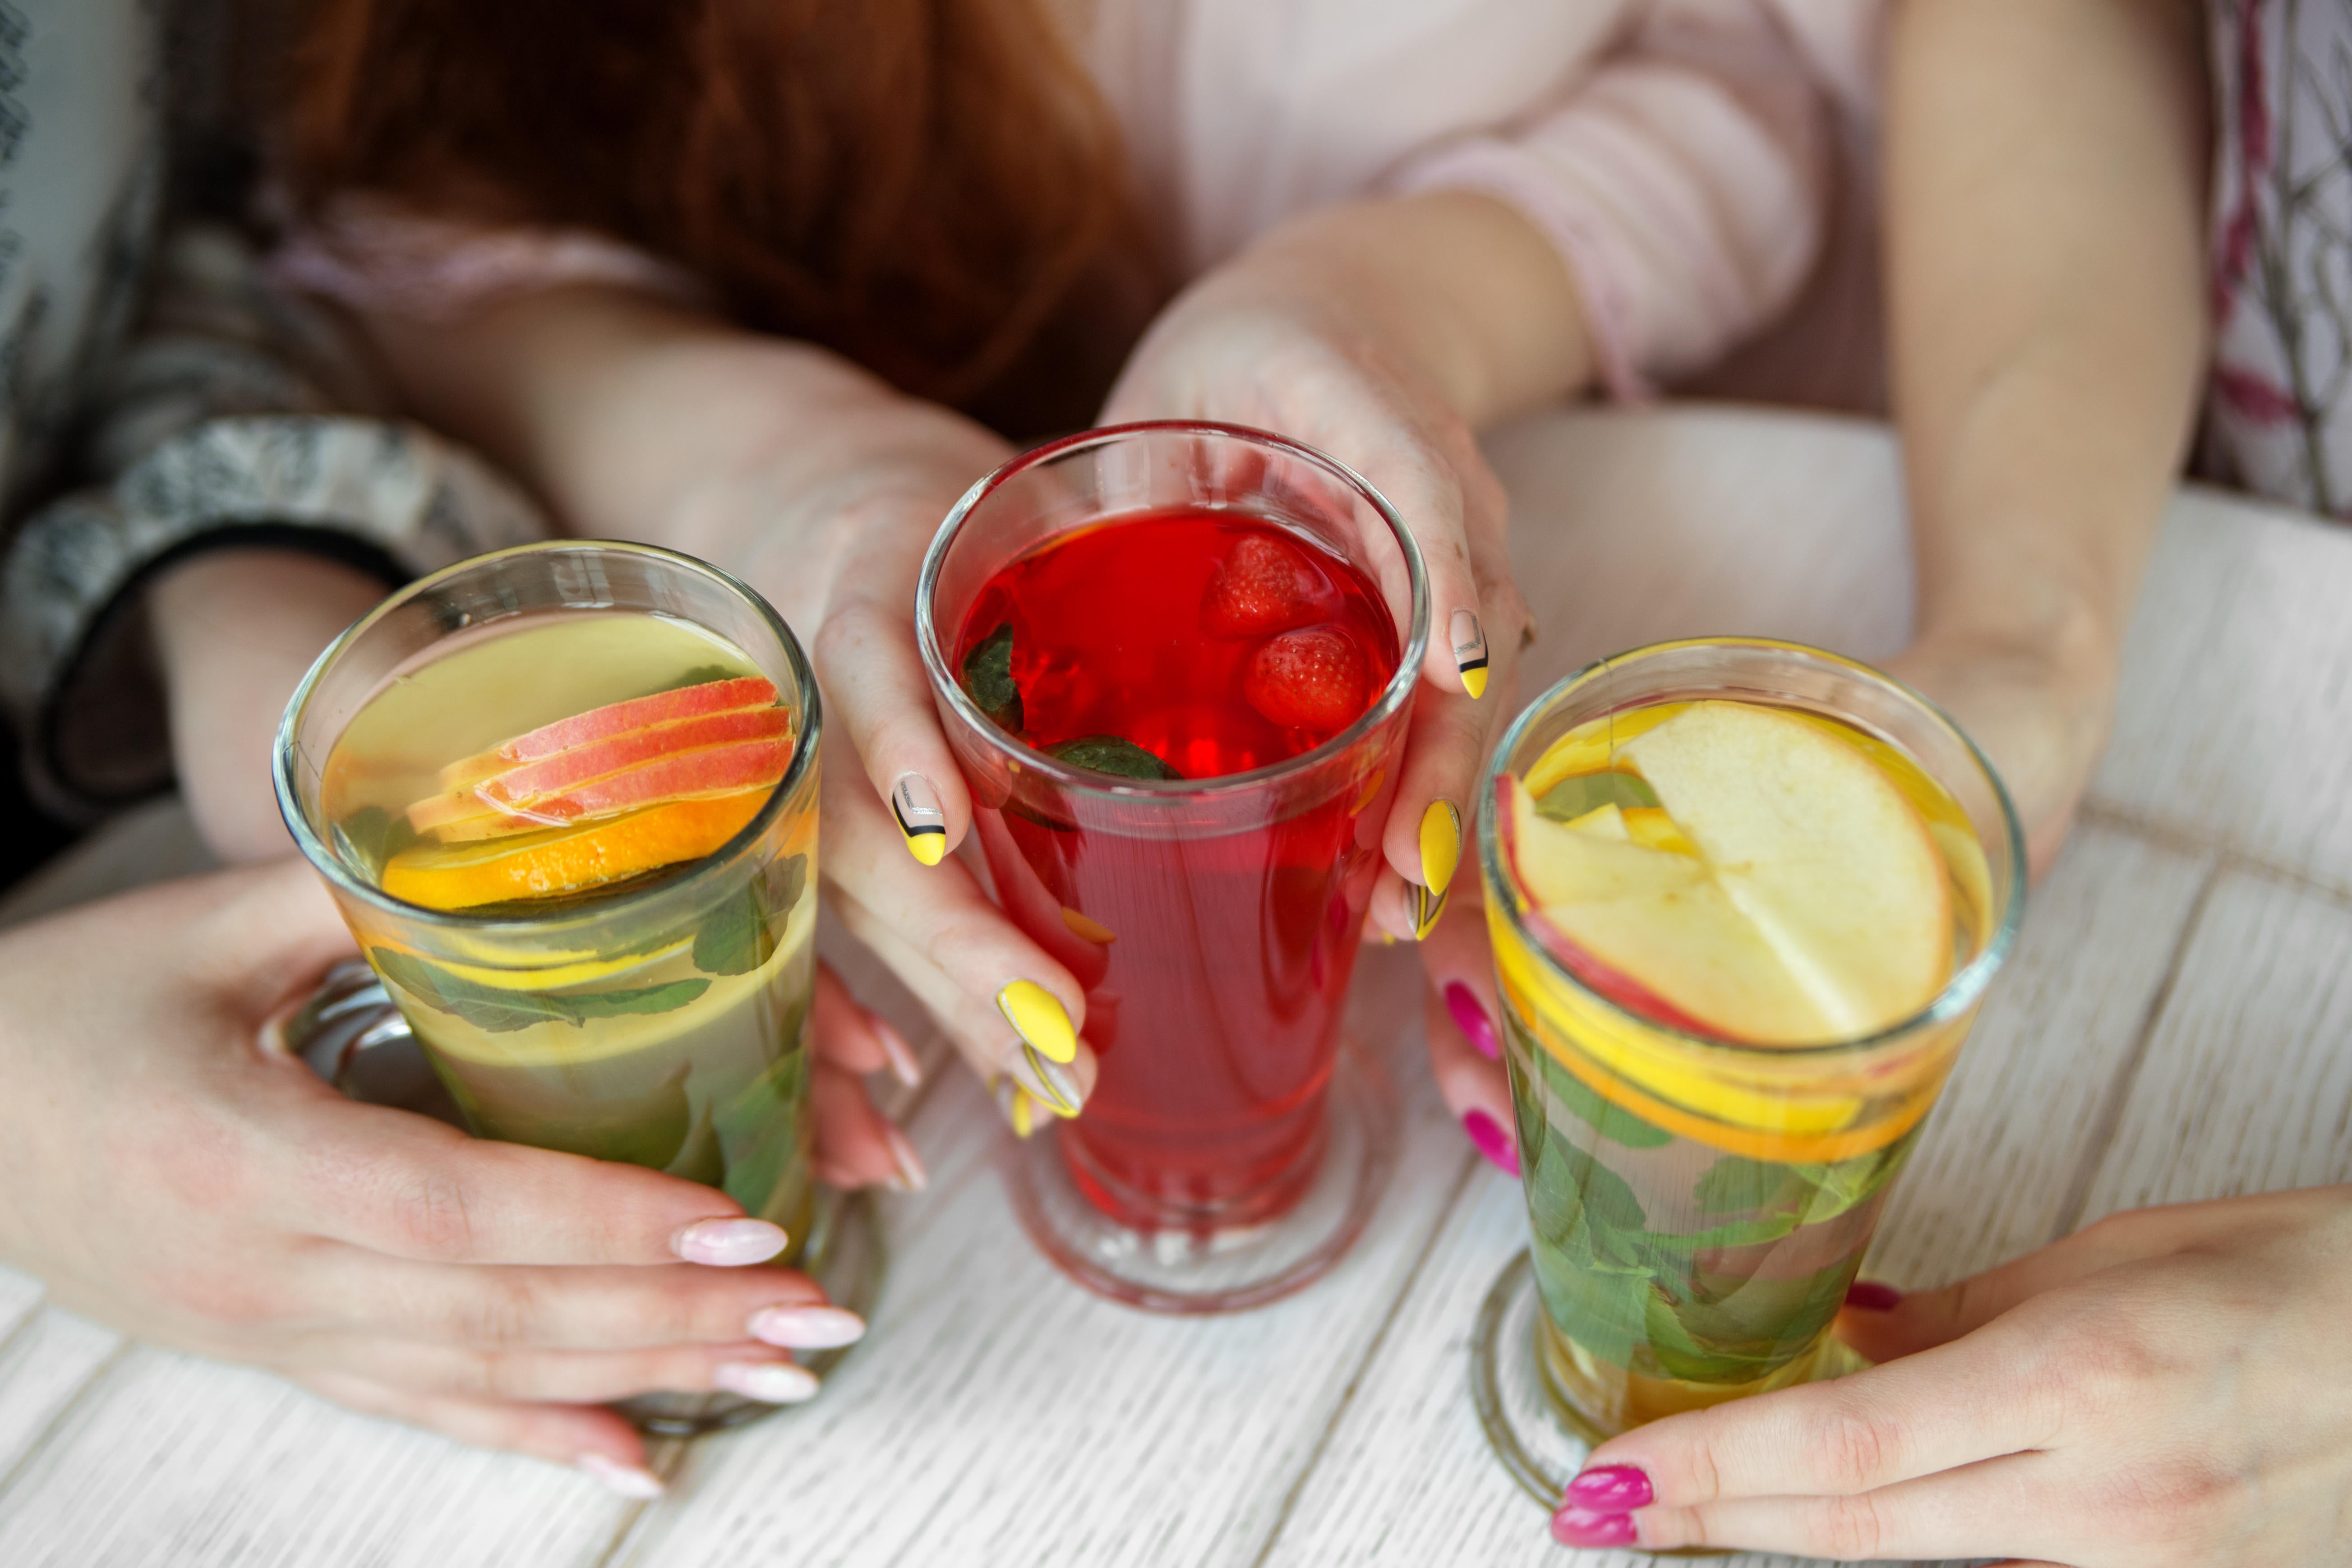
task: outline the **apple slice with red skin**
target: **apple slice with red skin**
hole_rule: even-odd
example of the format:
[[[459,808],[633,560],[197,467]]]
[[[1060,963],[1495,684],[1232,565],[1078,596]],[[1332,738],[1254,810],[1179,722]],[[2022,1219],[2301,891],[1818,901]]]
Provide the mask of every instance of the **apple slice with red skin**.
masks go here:
[[[445,789],[461,789],[520,765],[631,732],[735,710],[772,708],[779,693],[773,683],[757,676],[698,683],[599,707],[538,728],[441,768],[438,780]]]
[[[595,781],[699,749],[780,740],[790,743],[793,722],[789,710],[772,706],[716,712],[649,728],[624,731],[522,763],[412,805],[407,813],[412,825],[422,831],[444,828],[473,818],[508,814],[533,815],[541,802],[559,798]]]
[[[410,809],[411,824],[446,843],[556,826],[678,800],[719,795],[777,784],[790,764],[795,744],[787,737],[705,747],[673,754],[581,784],[562,794],[538,797],[509,808],[486,810],[469,818],[437,818],[427,809],[425,822],[416,821],[418,812],[463,797],[438,796]]]

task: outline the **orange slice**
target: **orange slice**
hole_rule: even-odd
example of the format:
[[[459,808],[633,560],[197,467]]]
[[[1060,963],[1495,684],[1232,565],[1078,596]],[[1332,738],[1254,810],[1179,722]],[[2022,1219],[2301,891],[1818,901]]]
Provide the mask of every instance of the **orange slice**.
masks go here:
[[[672,801],[620,816],[576,826],[485,841],[417,845],[393,857],[385,865],[381,886],[392,897],[433,910],[454,910],[485,904],[552,897],[620,880],[716,852],[749,823],[773,791],[762,787],[714,797]]]

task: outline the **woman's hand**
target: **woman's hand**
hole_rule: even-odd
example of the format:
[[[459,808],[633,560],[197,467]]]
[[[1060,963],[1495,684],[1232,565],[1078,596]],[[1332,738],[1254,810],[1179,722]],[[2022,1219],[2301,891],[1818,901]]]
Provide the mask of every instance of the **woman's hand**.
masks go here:
[[[1529,617],[1508,571],[1506,495],[1475,445],[1478,426],[1581,384],[1587,364],[1580,315],[1564,267],[1547,241],[1512,210],[1484,195],[1443,194],[1323,209],[1283,227],[1196,284],[1164,311],[1130,360],[1105,410],[1105,421],[1195,417],[1268,428],[1326,452],[1364,475],[1411,527],[1424,556],[1432,607],[1431,636],[1370,918],[1373,930],[1421,941],[1441,1012],[1433,1012],[1433,1056],[1442,1090],[1475,1137],[1511,1122],[1507,1088],[1474,1023],[1493,1016],[1493,984],[1477,918],[1468,836],[1480,763],[1516,707],[1516,664]],[[1465,1037],[1437,1023],[1446,1016],[1472,1026]]]
[[[1567,1544],[1738,1547],[1831,1558],[2015,1558],[2076,1568],[2314,1568],[2352,1560],[2352,1343],[2341,1331],[2352,1281],[2352,1187],[2337,1186],[2125,1213],[1984,1275],[1873,1311],[1848,1305],[1838,1331],[1880,1366],[1854,1375],[1664,1419],[1601,1447],[1571,1489],[1554,1533]]]
[[[632,1497],[657,1492],[636,1433],[599,1403],[654,1390],[729,1389],[771,1402],[806,1398],[816,1385],[786,1352],[848,1342],[864,1329],[799,1273],[751,1266],[777,1254],[787,1238],[715,1189],[636,1167],[470,1138],[433,1120],[346,1100],[275,1044],[273,1026],[352,945],[314,873],[299,859],[150,889],[0,935],[0,1261],[44,1278],[56,1302],[154,1342],[268,1368],[351,1407],[585,1468]]]

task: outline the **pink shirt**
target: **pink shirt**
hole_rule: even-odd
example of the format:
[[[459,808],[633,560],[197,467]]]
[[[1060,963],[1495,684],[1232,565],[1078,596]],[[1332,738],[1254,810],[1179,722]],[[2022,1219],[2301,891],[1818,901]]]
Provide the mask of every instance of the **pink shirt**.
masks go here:
[[[1880,0],[1061,0],[1091,71],[1123,124],[1144,214],[1180,276],[1211,268],[1288,216],[1323,203],[1383,192],[1479,189],[1513,205],[1556,245],[1578,283],[1608,387],[1627,397],[1714,367],[1808,293],[1835,318],[1858,285],[1807,289],[1808,279],[1869,265]],[[539,231],[458,232],[353,205],[282,254],[280,273],[301,285],[373,308],[452,315],[491,295],[584,277],[684,288],[659,264],[592,236]]]

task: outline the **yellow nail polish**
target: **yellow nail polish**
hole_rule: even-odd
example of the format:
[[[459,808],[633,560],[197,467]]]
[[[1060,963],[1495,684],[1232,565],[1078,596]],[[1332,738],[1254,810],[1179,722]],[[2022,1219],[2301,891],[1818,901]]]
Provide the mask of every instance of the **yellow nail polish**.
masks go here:
[[[1407,883],[1405,889],[1409,917],[1413,924],[1414,940],[1418,942],[1425,939],[1442,916],[1447,896],[1442,892],[1433,892],[1416,884]]]
[[[1066,1065],[1076,1059],[1076,1036],[1066,1010],[1052,994],[1032,982],[1023,980],[1010,983],[995,997],[1001,1012],[1024,1040],[1053,1062]]]
[[[1118,940],[1116,932],[1079,910],[1065,906],[1060,910],[1062,921],[1066,929],[1080,939],[1097,946],[1108,946]]]
[[[1458,865],[1461,845],[1461,822],[1459,811],[1452,803],[1442,799],[1432,802],[1425,810],[1418,831],[1423,881],[1431,891],[1441,895],[1446,890]]]
[[[912,856],[925,867],[935,867],[944,858],[947,846],[946,817],[936,793],[921,774],[910,773],[901,776],[892,789],[890,799],[893,814]]]
[[[1076,1079],[1064,1068],[1046,1059],[1034,1047],[1024,1044],[1023,1049],[1024,1060],[1036,1081],[1035,1089],[1023,1084],[1024,1091],[1059,1118],[1074,1120],[1080,1112],[1080,1090]]]
[[[1465,690],[1474,700],[1482,697],[1486,689],[1489,661],[1487,646],[1478,617],[1468,609],[1458,609],[1452,616],[1449,628],[1453,653]]]
[[[1019,1084],[1008,1076],[1002,1076],[991,1080],[991,1089],[1000,1111],[1018,1138],[1025,1140],[1031,1136],[1038,1124],[1034,1101]]]

